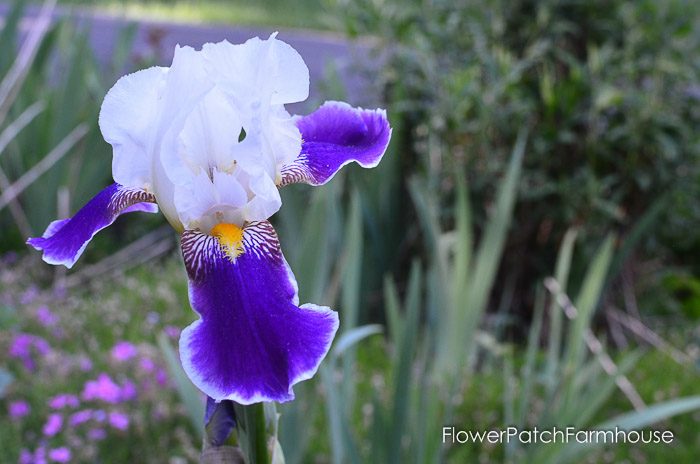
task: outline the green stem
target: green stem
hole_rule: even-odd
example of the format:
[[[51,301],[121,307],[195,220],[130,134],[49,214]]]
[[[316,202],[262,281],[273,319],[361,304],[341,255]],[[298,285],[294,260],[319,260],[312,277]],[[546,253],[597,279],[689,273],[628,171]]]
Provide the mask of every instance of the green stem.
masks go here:
[[[236,416],[239,421],[240,432],[239,437],[243,450],[247,456],[247,462],[250,464],[270,464],[270,458],[267,444],[266,421],[263,402],[250,405],[243,405],[235,404]]]

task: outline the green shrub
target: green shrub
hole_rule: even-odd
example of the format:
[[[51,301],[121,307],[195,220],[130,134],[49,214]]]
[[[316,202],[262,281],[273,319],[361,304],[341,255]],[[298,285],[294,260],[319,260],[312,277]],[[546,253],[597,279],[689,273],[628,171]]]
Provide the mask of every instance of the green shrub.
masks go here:
[[[524,298],[514,299],[529,308],[532,300],[527,296],[536,279],[552,267],[556,247],[569,225],[579,225],[586,257],[607,232],[616,230],[623,241],[656,201],[668,202],[646,229],[652,236],[645,242],[652,255],[668,252],[675,263],[688,264],[689,250],[698,250],[699,243],[686,232],[700,226],[700,213],[693,198],[700,175],[698,160],[700,153],[700,86],[700,3],[683,1],[528,1],[477,0],[471,1],[416,0],[409,2],[365,0],[340,3],[351,12],[342,24],[351,33],[373,33],[390,49],[382,84],[396,124],[404,128],[392,142],[404,148],[404,175],[418,168],[443,190],[445,221],[452,221],[450,176],[454,170],[465,171],[473,200],[483,208],[475,210],[476,222],[482,225],[498,178],[502,176],[518,129],[524,125],[530,127],[530,142],[524,164],[514,226],[507,247],[504,276]]]

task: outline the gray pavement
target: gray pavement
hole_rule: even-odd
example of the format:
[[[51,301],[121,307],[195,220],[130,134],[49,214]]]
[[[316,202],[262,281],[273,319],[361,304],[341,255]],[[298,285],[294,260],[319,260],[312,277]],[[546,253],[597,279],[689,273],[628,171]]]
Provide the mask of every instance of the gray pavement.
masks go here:
[[[74,21],[88,32],[90,42],[98,60],[103,63],[109,63],[122,29],[130,24],[135,24],[136,30],[132,51],[132,58],[147,56],[153,57],[157,64],[167,66],[171,62],[175,45],[188,45],[198,49],[206,42],[217,42],[225,39],[232,43],[240,43],[254,36],[265,38],[278,29],[278,38],[291,44],[301,55],[309,68],[311,81],[310,97],[307,104],[288,105],[291,112],[308,112],[310,105],[317,104],[330,97],[344,97],[350,104],[369,107],[378,105],[377,92],[367,76],[373,73],[362,72],[361,68],[378,69],[378,65],[370,59],[370,47],[367,42],[350,42],[338,35],[313,31],[235,26],[189,24],[148,21],[140,21],[90,12],[83,10],[58,7],[53,15]],[[324,78],[335,74],[340,80],[339,87],[344,95],[331,95],[323,91]],[[23,28],[31,27],[33,18],[38,13],[38,6],[27,6]],[[0,5],[0,18],[4,18],[10,10],[10,5],[3,1]]]

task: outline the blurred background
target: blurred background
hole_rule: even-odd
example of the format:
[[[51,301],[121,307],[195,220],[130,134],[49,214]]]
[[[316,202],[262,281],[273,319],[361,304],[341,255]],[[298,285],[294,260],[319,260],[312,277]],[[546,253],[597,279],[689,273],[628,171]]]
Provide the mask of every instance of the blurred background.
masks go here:
[[[330,98],[358,106],[387,108],[394,130],[389,152],[376,170],[349,166],[326,187],[296,185],[283,188],[284,208],[272,219],[300,286],[300,301],[328,305],[340,311],[341,333],[316,378],[295,386],[296,401],[281,406],[280,437],[287,463],[434,462],[696,462],[700,456],[700,162],[700,3],[692,1],[552,0],[297,0],[224,1],[220,0],[70,0],[49,11],[39,1],[0,2],[0,462],[197,462],[201,444],[202,398],[182,373],[175,349],[180,329],[193,321],[177,239],[161,217],[128,215],[97,236],[72,272],[47,266],[23,244],[56,217],[67,217],[111,181],[111,148],[102,138],[96,121],[103,96],[122,74],[156,64],[169,65],[175,43],[196,46],[225,38],[234,43],[275,31],[298,50],[311,68],[312,98],[289,109],[303,115]],[[673,444],[442,444],[442,426],[473,430],[551,428],[672,430]]]

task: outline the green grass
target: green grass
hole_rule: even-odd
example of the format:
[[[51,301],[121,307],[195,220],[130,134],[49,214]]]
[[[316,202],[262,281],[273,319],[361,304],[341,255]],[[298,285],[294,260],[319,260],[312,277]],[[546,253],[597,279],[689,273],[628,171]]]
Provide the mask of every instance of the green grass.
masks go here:
[[[241,25],[293,28],[328,29],[325,23],[326,3],[322,0],[299,0],[292,4],[278,0],[269,0],[257,1],[253,0],[233,1],[211,0],[155,0],[149,1],[119,0],[67,0],[62,3],[90,7],[100,12],[125,16],[131,19],[143,19],[195,23]]]

